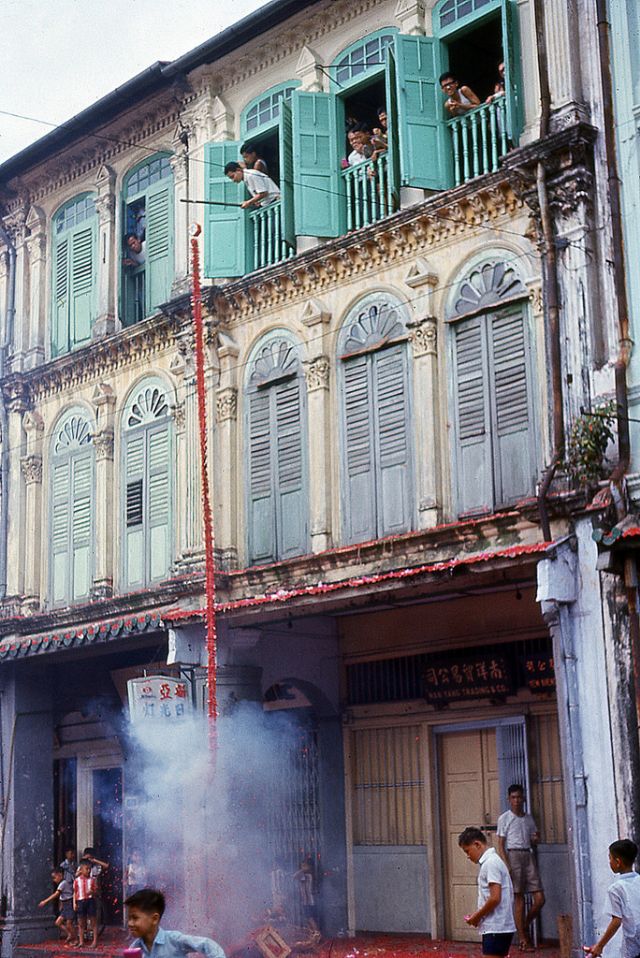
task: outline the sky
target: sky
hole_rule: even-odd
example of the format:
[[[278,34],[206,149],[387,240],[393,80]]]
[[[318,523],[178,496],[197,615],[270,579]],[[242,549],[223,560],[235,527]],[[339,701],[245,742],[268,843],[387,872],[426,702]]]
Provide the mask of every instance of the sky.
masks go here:
[[[124,82],[158,60],[173,60],[263,5],[267,0],[0,0],[0,162],[4,161]],[[5,114],[20,114],[34,119],[28,120]]]

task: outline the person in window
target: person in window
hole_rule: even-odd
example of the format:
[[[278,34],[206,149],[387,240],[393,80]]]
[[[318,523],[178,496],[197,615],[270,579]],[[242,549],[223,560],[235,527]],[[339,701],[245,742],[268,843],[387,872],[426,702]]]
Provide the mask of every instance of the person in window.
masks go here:
[[[467,86],[463,85],[461,86],[457,78],[452,74],[447,72],[442,74],[439,79],[440,87],[447,98],[444,105],[446,110],[453,116],[463,115],[467,112],[476,108],[480,103],[478,96]]]
[[[493,93],[488,96],[485,102],[488,103],[492,102],[496,99],[505,95],[505,66],[503,61],[498,64],[498,78],[495,84]]]
[[[268,175],[268,167],[266,161],[258,155],[257,148],[255,144],[251,142],[245,142],[241,147],[240,151],[244,168]]]
[[[371,140],[371,134],[368,128],[365,124],[358,124],[348,135],[349,142],[352,147],[352,151],[348,156],[347,161],[349,166],[355,166],[371,158],[374,152]]]
[[[125,236],[125,255],[123,260],[123,264],[132,268],[139,266],[144,265],[146,256],[145,251],[145,241],[141,239],[133,233],[130,233]]]
[[[374,128],[371,143],[374,151],[373,156],[374,160],[382,153],[388,149],[388,123],[386,107],[380,106],[377,111],[377,115],[379,123],[379,127]]]
[[[244,182],[247,189],[251,195],[250,199],[245,200],[240,206],[244,209],[255,207],[265,207],[279,200],[281,195],[277,184],[265,174],[257,171],[245,169],[237,162],[232,161],[226,164],[224,172],[227,177],[237,183]]]

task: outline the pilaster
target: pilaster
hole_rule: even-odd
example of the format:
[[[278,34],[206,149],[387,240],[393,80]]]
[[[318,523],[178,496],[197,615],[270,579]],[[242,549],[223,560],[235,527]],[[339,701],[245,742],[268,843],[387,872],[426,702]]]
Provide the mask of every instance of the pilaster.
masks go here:
[[[577,12],[575,0],[568,0],[566,3],[544,3],[544,13],[552,112],[551,128],[556,131],[588,119],[584,99],[580,57],[581,50],[580,25],[585,19]]]
[[[321,92],[323,89],[323,74],[320,68],[321,62],[318,56],[312,48],[305,44],[299,56],[296,66],[296,73],[302,83],[300,89],[311,92]]]
[[[239,551],[239,511],[241,507],[238,474],[239,451],[238,446],[238,410],[237,359],[239,352],[237,345],[227,336],[221,337],[218,353],[220,364],[220,378],[215,397],[216,406],[215,415],[216,428],[214,436],[215,462],[219,465],[212,474],[215,507],[216,545],[225,562],[231,566],[236,564]]]
[[[440,411],[438,384],[438,334],[436,317],[429,316],[423,319],[408,322],[410,340],[414,357],[413,369],[414,393],[416,406],[413,417],[414,427],[414,447],[416,451],[416,496],[418,508],[418,528],[425,529],[437,525],[441,503],[440,464],[441,455],[439,430],[438,426]]]
[[[98,172],[96,183],[97,194],[96,205],[98,220],[98,233],[97,278],[98,288],[96,321],[93,326],[92,335],[94,339],[100,339],[115,331],[116,313],[115,299],[116,295],[118,266],[116,235],[116,195],[115,190],[116,174],[109,166],[103,165]]]
[[[193,216],[193,210],[186,201],[189,197],[189,159],[187,150],[181,136],[187,129],[177,131],[173,141],[174,154],[170,161],[173,172],[174,192],[174,277],[172,285],[172,296],[185,292],[189,289],[189,222]]]
[[[29,306],[28,311],[29,323],[27,345],[25,360],[25,368],[32,368],[43,362],[45,358],[46,312],[47,293],[48,285],[46,271],[46,251],[47,247],[46,228],[46,220],[43,212],[35,207],[31,207],[26,222],[28,236],[25,241],[26,251],[29,262]]]
[[[11,371],[20,373],[25,367],[25,357],[29,342],[28,337],[29,333],[28,314],[30,306],[29,299],[29,279],[26,219],[27,212],[26,208],[21,208],[6,219],[6,225],[11,233],[16,252],[15,283],[15,313],[13,335],[13,342],[11,346]]]
[[[25,488],[25,566],[23,612],[28,614],[38,611],[41,605],[40,587],[42,558],[42,478],[43,474],[42,443],[44,432],[44,422],[38,413],[31,411],[24,415],[23,426],[27,437],[26,454],[19,459]]]
[[[7,410],[8,422],[9,471],[8,484],[8,508],[7,541],[8,545],[7,580],[7,597],[20,600],[24,591],[25,555],[26,535],[25,500],[25,489],[20,456],[26,454],[25,439],[22,422],[28,407],[29,396],[21,382],[15,381],[3,390]]]
[[[95,455],[95,541],[94,578],[92,595],[97,598],[107,598],[113,595],[114,581],[114,542],[116,531],[116,517],[118,513],[117,494],[114,485],[114,425],[116,397],[111,386],[101,381],[94,389],[92,399],[96,412],[97,427],[93,440]]]
[[[425,31],[425,0],[398,0],[395,11],[395,17],[400,26],[400,32],[404,34],[417,35],[424,35]]]
[[[330,547],[332,542],[333,448],[332,436],[330,379],[331,371],[331,360],[322,351],[324,343],[323,332],[330,322],[332,314],[320,299],[309,299],[303,307],[301,321],[308,330],[307,349],[308,360],[304,364],[304,373],[307,387],[309,478],[311,551],[315,553],[321,552]]]

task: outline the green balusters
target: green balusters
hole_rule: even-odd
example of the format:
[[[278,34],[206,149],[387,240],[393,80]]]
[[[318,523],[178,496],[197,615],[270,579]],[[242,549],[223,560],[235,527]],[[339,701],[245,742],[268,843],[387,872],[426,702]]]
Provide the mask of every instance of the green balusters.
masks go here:
[[[496,101],[492,101],[489,105],[491,148],[491,172],[498,170],[498,146],[497,123],[497,118]]]
[[[489,170],[489,134],[488,113],[487,109],[483,108],[480,113],[482,147],[482,173],[487,173]]]
[[[472,147],[473,177],[478,176],[482,171],[480,167],[478,141],[478,115],[476,111],[474,111],[469,115],[469,120],[471,125]]]
[[[460,117],[460,122],[462,137],[463,176],[465,182],[471,178],[470,172],[469,151],[469,129],[467,117]]]
[[[461,185],[462,180],[460,158],[460,133],[458,120],[454,119],[449,124],[451,128],[454,162],[454,166],[455,186]]]

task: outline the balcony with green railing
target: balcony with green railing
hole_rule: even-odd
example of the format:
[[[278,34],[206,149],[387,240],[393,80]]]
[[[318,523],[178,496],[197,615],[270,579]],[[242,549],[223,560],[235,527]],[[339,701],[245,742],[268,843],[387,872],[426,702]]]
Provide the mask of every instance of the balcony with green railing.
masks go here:
[[[249,214],[251,226],[251,237],[253,256],[253,269],[257,270],[265,267],[272,266],[289,258],[295,254],[295,250],[283,239],[282,218],[282,205],[280,200],[269,205],[257,208]]]
[[[369,225],[389,215],[399,208],[389,176],[389,153],[383,153],[376,159],[369,159],[342,171],[346,200],[346,219],[348,231]]]
[[[446,121],[451,133],[455,187],[478,176],[497,171],[500,158],[506,154],[511,147],[508,134],[506,96],[500,96],[490,102],[482,104],[475,109]]]

